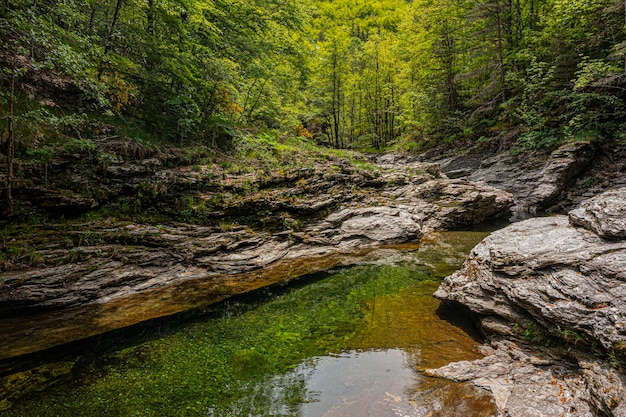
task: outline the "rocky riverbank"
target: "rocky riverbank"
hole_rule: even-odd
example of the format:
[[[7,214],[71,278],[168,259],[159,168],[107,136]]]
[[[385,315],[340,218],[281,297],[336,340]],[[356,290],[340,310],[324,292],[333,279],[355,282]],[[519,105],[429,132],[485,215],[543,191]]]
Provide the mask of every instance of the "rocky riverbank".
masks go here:
[[[490,345],[485,347],[486,358],[475,362],[451,364],[440,369],[429,371],[431,375],[471,382],[492,392],[501,416],[626,416],[626,377],[623,372],[626,360],[626,187],[608,191],[584,202],[567,216],[536,218],[514,224],[492,234],[474,248],[461,270],[446,278],[434,296],[448,303],[459,303],[469,308],[485,334],[489,336]]]
[[[7,239],[10,247],[26,246],[31,262],[12,265],[4,275],[0,291],[0,333],[0,359],[24,354],[210,303],[273,283],[347,263],[377,247],[416,241],[429,231],[466,227],[509,215],[512,197],[506,192],[462,179],[451,180],[442,175],[437,165],[418,163],[382,166],[359,169],[342,159],[318,163],[310,168],[278,172],[261,177],[247,174],[236,177],[224,175],[218,178],[203,167],[167,169],[156,163],[147,163],[151,156],[108,169],[111,193],[123,191],[121,177],[136,191],[168,189],[169,200],[162,196],[151,203],[162,211],[176,210],[177,195],[186,190],[193,196],[197,216],[201,202],[213,201],[213,207],[204,213],[223,220],[219,225],[176,222],[159,224],[109,219],[29,226],[21,241]],[[267,230],[249,226],[243,222],[266,217],[281,225]],[[245,186],[252,191],[235,193],[232,188]],[[215,202],[218,193],[232,196]]]
[[[474,182],[483,182],[513,194],[515,198],[515,209],[523,218],[540,212],[565,213],[574,208],[583,201],[613,187],[626,187],[626,156],[623,149],[615,149],[609,145],[583,141],[582,142],[568,143],[548,154],[537,152],[523,152],[517,153],[510,150],[506,152],[472,149],[450,157],[441,157],[429,155],[429,159],[439,162],[443,172],[450,178],[465,178]]]
[[[299,167],[234,169],[215,163],[190,163],[182,154],[108,141],[97,152],[78,150],[41,172],[31,165],[31,179],[20,182],[15,190],[21,203],[36,212],[82,214],[72,220],[44,216],[46,222],[10,225],[0,241],[4,272],[0,286],[0,360],[11,358],[212,303],[268,285],[359,260],[366,255],[386,246],[414,242],[431,231],[467,227],[510,215],[511,206],[528,211],[551,209],[558,211],[621,181],[623,174],[599,182],[596,187],[564,197],[593,170],[598,150],[586,143],[567,145],[551,154],[547,160],[511,161],[512,155],[478,159],[457,157],[439,164],[418,162],[418,158],[392,154],[376,157],[374,165],[330,155]],[[490,336],[483,360],[428,371],[433,375],[471,382],[491,392],[502,416],[623,415],[624,378],[620,370],[625,355],[621,332],[623,308],[619,283],[624,277],[623,192],[617,191],[590,200],[568,216],[535,219],[519,223],[494,234],[475,249],[464,268],[446,281],[436,296],[468,306],[480,319],[482,330]],[[459,169],[461,161],[472,168]]]

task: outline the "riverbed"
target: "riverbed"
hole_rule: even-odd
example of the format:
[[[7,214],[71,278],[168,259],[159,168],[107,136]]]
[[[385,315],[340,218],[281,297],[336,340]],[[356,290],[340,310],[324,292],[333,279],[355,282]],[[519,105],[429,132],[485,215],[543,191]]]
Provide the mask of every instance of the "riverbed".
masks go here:
[[[55,375],[53,385],[41,391],[46,384],[37,385],[40,391],[7,401],[2,415],[15,416],[325,416],[479,416],[495,416],[495,408],[489,396],[471,386],[424,376],[420,370],[441,366],[453,361],[478,359],[480,339],[467,325],[458,322],[459,314],[442,311],[432,295],[442,278],[459,267],[469,252],[486,234],[481,232],[445,232],[428,235],[417,245],[383,249],[364,258],[361,265],[329,271],[224,302],[191,317],[187,315],[167,319],[142,328],[140,337],[128,332],[112,336],[114,342],[85,345],[78,352],[8,378],[14,386],[26,386],[39,375]]]

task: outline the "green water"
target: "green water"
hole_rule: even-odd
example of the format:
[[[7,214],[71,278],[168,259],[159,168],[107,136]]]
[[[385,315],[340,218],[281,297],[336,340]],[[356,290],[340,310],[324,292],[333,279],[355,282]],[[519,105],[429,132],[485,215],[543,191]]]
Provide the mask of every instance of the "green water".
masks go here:
[[[475,342],[465,332],[434,314],[439,303],[431,296],[441,278],[458,267],[469,251],[486,234],[473,232],[452,232],[435,235],[414,250],[386,254],[384,258],[334,274],[321,280],[297,286],[259,301],[225,304],[221,315],[179,324],[175,331],[168,331],[143,343],[127,343],[125,348],[104,354],[96,360],[76,360],[73,378],[15,402],[10,409],[0,413],[9,416],[303,416],[493,416],[496,410],[488,397],[469,386],[425,377],[418,370],[443,365],[452,361],[479,358]]]

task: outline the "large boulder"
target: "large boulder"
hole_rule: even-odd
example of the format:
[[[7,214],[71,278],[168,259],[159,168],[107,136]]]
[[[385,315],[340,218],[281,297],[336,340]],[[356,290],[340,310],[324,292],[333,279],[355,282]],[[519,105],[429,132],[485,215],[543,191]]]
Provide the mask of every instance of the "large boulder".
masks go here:
[[[523,154],[523,158],[512,153],[498,154],[489,158],[482,154],[468,154],[442,160],[442,171],[450,178],[466,177],[470,180],[476,182],[483,181],[492,186],[508,191],[515,196],[516,210],[530,212],[547,209],[554,205],[559,203],[563,192],[590,166],[596,153],[596,147],[591,142],[578,142],[566,144],[555,150],[548,156]]]
[[[435,294],[438,299],[457,301],[479,314],[488,328],[495,318],[522,325],[528,319],[556,332],[558,328],[579,332],[608,348],[624,338],[626,331],[626,318],[619,314],[626,309],[626,241],[608,242],[586,229],[571,227],[567,215],[526,220],[494,233],[474,248],[462,269],[446,279]]]
[[[523,208],[534,208],[545,209],[552,205],[565,188],[582,173],[590,164],[595,153],[595,148],[590,142],[576,142],[578,143],[567,144],[554,151],[546,163],[540,170],[529,173],[517,179],[515,186],[515,193],[518,204]]]
[[[602,357],[618,366],[626,348],[626,239],[624,232],[624,215],[626,208],[626,189],[610,190],[587,202],[568,216],[536,218],[517,223],[492,234],[474,248],[462,268],[444,280],[435,296],[445,302],[458,302],[468,307],[475,314],[484,332],[494,340],[514,340],[523,344],[529,342],[564,346],[577,364],[556,381],[564,386],[575,386],[583,382],[586,394],[585,400],[594,409],[610,415],[626,415],[621,403],[626,397],[622,375],[610,366],[600,375],[601,366],[594,367],[592,357]],[[606,396],[596,382],[607,378],[622,382],[610,388],[616,392]],[[555,408],[555,413],[546,411],[542,416],[573,415],[590,415],[586,412],[563,413]],[[502,415],[524,415],[512,411],[510,403],[503,402]],[[460,379],[460,373],[447,370],[438,374]],[[504,385],[508,396],[520,387],[514,384]],[[496,380],[511,376],[490,374]],[[488,378],[484,371],[479,378]],[[572,382],[576,374],[579,380]]]

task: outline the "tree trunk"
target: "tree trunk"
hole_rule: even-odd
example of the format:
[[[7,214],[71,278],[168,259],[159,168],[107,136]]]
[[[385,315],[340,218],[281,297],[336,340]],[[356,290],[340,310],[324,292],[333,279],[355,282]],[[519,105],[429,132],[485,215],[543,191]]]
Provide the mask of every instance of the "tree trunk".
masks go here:
[[[242,106],[243,111],[240,113],[239,122],[240,123],[242,123],[244,119],[246,111],[244,111],[248,108],[248,104],[252,94],[252,92],[260,78],[260,77],[256,76],[247,91]]]
[[[8,135],[6,144],[7,166],[6,186],[5,190],[6,206],[5,212],[7,216],[11,216],[13,214],[14,206],[13,193],[12,193],[14,178],[14,172],[13,168],[14,162],[14,114],[15,92],[15,87],[17,76],[17,66],[16,59],[13,58],[11,85],[10,89],[9,106],[8,129]]]
[[[513,17],[512,10],[513,12],[513,0],[506,0],[504,4],[500,5],[499,3],[498,6],[502,17],[503,13],[502,23],[504,32],[508,41],[512,43],[514,30]]]
[[[95,19],[96,11],[96,5],[95,3],[91,5],[91,9],[89,22],[88,24],[87,33],[90,35],[92,35],[94,31],[93,28],[94,23]]]
[[[250,107],[248,110],[246,120],[249,122],[252,118],[253,113],[260,101],[263,95],[265,88],[267,84],[270,79],[270,77],[269,77],[265,79],[263,83],[260,87],[256,98],[254,102]]]
[[[349,147],[353,147],[353,146],[355,142],[355,130],[357,121],[356,120],[356,99],[353,93],[352,95],[350,105],[350,127],[348,140],[349,142]]]
[[[155,23],[155,19],[154,0],[148,0],[148,7],[146,12],[147,22],[146,30],[148,34],[153,35],[154,35]]]
[[[333,51],[332,64],[332,99],[331,110],[332,114],[331,137],[331,141],[336,148],[340,147],[340,132],[341,124],[340,120],[341,116],[341,78],[339,66],[339,53],[335,45],[335,50]]]
[[[444,25],[442,36],[442,63],[445,68],[445,79],[446,101],[449,110],[454,111],[457,109],[457,95],[455,81],[456,74],[454,69],[455,59],[455,41],[451,34],[452,30],[446,21]]]
[[[124,0],[117,0],[113,16],[108,32],[105,42],[105,46],[104,55],[107,56],[111,48],[113,34],[118,20],[120,11],[123,5]],[[98,74],[98,79],[100,79],[104,71],[104,58],[100,63]]]
[[[375,119],[374,129],[376,138],[375,143],[375,148],[380,149],[381,145],[382,137],[382,116],[381,112],[382,106],[382,102],[380,82],[380,69],[379,50],[378,43],[376,48],[375,65],[375,93],[374,111]],[[380,33],[380,26],[379,31]]]
[[[124,0],[117,0],[115,8],[114,13],[110,26],[106,44],[105,45],[105,54],[106,54],[110,51],[112,38],[119,15]]]
[[[521,42],[522,38],[522,12],[521,7],[520,0],[516,0],[515,8],[516,18],[516,25],[517,43]]]
[[[501,92],[501,100],[503,104],[506,100],[505,89],[505,71],[503,57],[504,53],[503,52],[502,24],[501,15],[501,11],[497,9],[496,13],[498,45],[498,59],[499,73]]]

